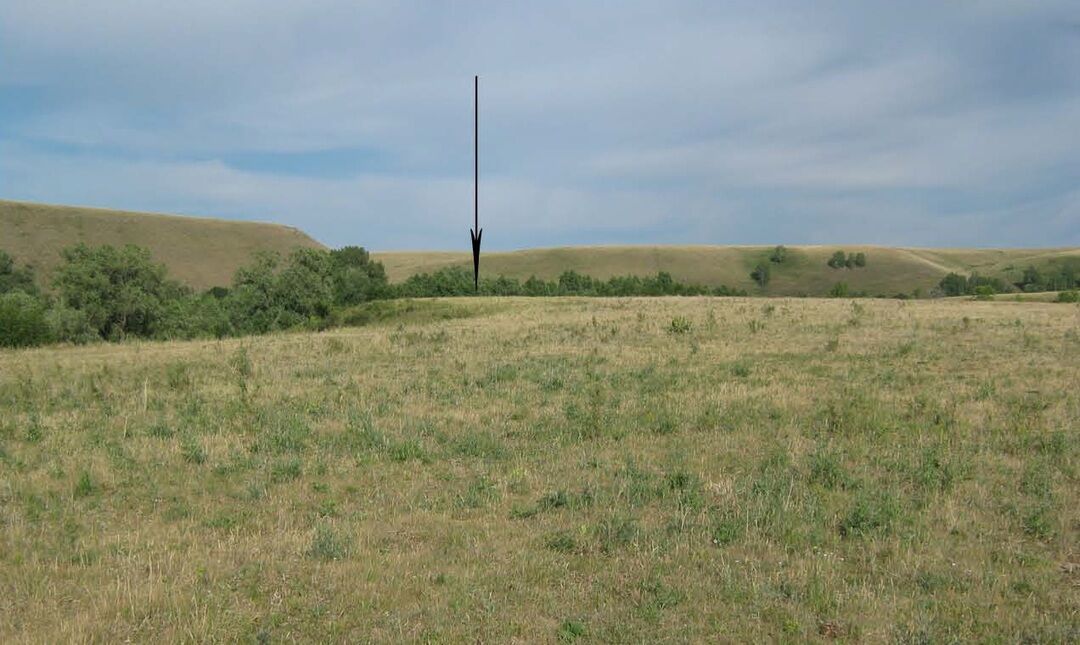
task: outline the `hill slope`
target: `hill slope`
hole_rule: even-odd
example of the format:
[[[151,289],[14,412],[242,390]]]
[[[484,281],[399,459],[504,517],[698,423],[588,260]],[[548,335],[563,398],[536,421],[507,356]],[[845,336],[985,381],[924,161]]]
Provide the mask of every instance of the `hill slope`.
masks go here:
[[[52,270],[60,261],[60,249],[82,242],[92,245],[110,244],[115,246],[135,244],[150,250],[155,260],[166,265],[171,277],[198,289],[229,284],[236,269],[248,262],[255,251],[264,250],[286,253],[296,247],[323,248],[321,244],[297,229],[275,224],[144,213],[93,208],[48,205],[0,200],[0,249],[10,254],[17,262],[34,265],[43,284],[47,282]]]
[[[845,282],[852,291],[864,291],[872,295],[932,289],[948,272],[971,273],[1017,279],[1026,266],[1047,267],[1069,258],[1080,262],[1080,248],[1038,249],[922,249],[851,245],[847,246],[790,246],[784,264],[769,263],[773,275],[765,293],[779,295],[824,295],[838,282]],[[615,275],[653,275],[659,271],[666,271],[679,281],[714,286],[725,285],[755,291],[756,286],[748,276],[758,262],[767,262],[772,246],[598,246],[538,249],[482,254],[481,273],[490,276],[503,275],[524,280],[532,275],[551,280],[567,269],[605,279]],[[391,281],[400,281],[416,273],[433,271],[448,266],[471,267],[471,253],[459,252],[375,252],[374,257],[385,264]],[[834,269],[826,265],[830,256],[837,250],[866,253],[867,264],[864,268]]]

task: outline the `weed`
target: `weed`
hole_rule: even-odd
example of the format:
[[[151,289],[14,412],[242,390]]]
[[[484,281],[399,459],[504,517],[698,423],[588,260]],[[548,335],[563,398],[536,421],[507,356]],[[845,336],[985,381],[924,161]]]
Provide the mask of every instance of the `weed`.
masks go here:
[[[558,531],[548,535],[544,541],[544,546],[549,550],[561,553],[573,553],[577,548],[577,544],[572,534],[566,531]]]
[[[93,494],[95,490],[95,486],[89,472],[83,470],[73,489],[73,496],[77,499],[88,497]]]
[[[682,335],[682,334],[686,334],[692,331],[692,324],[690,320],[681,316],[676,316],[671,321],[668,330],[670,333]]]
[[[193,464],[203,464],[206,460],[206,453],[198,439],[192,436],[183,437],[180,448],[183,459],[187,462]]]
[[[344,559],[349,553],[349,541],[339,532],[334,529],[332,525],[324,523],[318,525],[306,554],[310,558],[323,561],[331,561]]]
[[[641,531],[637,520],[631,517],[620,515],[612,515],[605,518],[593,527],[593,535],[601,552],[607,554],[612,553],[632,543],[638,539]]]
[[[887,492],[865,492],[857,496],[854,503],[842,519],[838,530],[842,537],[853,537],[866,535],[872,533],[884,533],[889,531],[897,520],[900,510],[897,500]]]
[[[169,389],[173,391],[184,391],[188,389],[192,386],[192,380],[188,371],[188,364],[181,362],[173,362],[166,365],[166,383]]]
[[[248,405],[254,372],[254,367],[250,357],[246,346],[241,345],[235,351],[230,359],[230,366],[232,369],[234,377],[234,381],[238,389],[241,402],[245,405]]]
[[[740,359],[732,364],[731,369],[733,374],[737,377],[742,378],[750,377],[752,365],[750,361],[745,359]]]
[[[302,462],[297,458],[276,462],[271,466],[270,477],[271,482],[276,483],[286,482],[294,480],[301,476],[303,468]]]
[[[574,642],[580,638],[586,636],[587,632],[585,625],[581,622],[574,620],[566,620],[560,626],[556,633],[556,636],[559,642],[566,643]]]
[[[854,481],[845,471],[840,461],[839,456],[834,453],[823,450],[819,450],[810,456],[809,471],[809,481],[828,489],[846,489],[854,486]]]

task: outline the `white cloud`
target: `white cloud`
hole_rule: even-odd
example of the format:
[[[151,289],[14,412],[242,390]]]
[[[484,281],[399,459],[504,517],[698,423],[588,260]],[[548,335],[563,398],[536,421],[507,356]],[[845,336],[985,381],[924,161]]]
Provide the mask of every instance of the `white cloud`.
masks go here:
[[[484,211],[491,215],[484,239],[503,248],[555,243],[824,241],[858,232],[880,243],[1003,243],[1008,213],[1044,218],[1055,233],[1025,233],[1028,243],[1080,243],[1074,188],[1080,153],[1069,133],[1080,131],[1080,66],[1067,64],[1080,54],[1080,39],[1067,2],[921,3],[770,3],[630,2],[603,6],[568,2],[469,4],[259,0],[152,3],[124,0],[83,3],[44,0],[0,5],[0,188],[7,197],[272,219],[307,228],[327,243],[395,247],[460,247],[471,209],[471,74],[482,73]],[[344,148],[377,151],[379,162],[352,178],[241,170],[225,163],[238,154],[301,153]],[[34,109],[13,110],[25,96],[37,97]]]

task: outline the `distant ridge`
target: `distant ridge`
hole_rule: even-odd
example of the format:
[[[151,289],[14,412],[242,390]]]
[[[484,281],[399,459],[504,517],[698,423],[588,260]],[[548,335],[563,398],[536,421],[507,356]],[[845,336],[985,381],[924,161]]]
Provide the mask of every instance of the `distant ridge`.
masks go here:
[[[768,261],[774,246],[730,246],[708,245],[669,246],[589,246],[546,248],[484,253],[481,276],[494,277],[500,275],[524,280],[533,275],[546,280],[556,279],[562,271],[571,270],[602,279],[617,275],[654,275],[661,270],[669,273],[678,281],[709,286],[728,286],[766,295],[825,296],[839,282],[847,284],[849,291],[888,296],[920,289],[925,296],[949,272],[1001,277],[1011,282],[1019,280],[1023,270],[1031,264],[1041,269],[1067,260],[1080,263],[1080,248],[1012,249],[908,248],[853,244],[814,246],[786,245],[787,255],[783,264]],[[390,280],[397,283],[416,273],[429,272],[453,265],[471,269],[471,255],[467,250],[457,251],[393,251],[373,253],[374,258],[384,263]],[[866,254],[866,267],[831,269],[826,262],[837,251]],[[760,290],[749,276],[758,262],[769,265],[771,277],[766,289]]]
[[[229,285],[237,268],[249,262],[257,250],[273,251],[285,254],[297,247],[324,248],[320,243],[294,227],[276,224],[104,209],[91,207],[50,205],[6,200],[0,200],[0,248],[15,258],[16,262],[33,264],[44,284],[61,260],[59,253],[62,249],[82,242],[92,245],[110,244],[116,246],[135,244],[150,250],[155,260],[167,266],[170,276],[197,289]]]

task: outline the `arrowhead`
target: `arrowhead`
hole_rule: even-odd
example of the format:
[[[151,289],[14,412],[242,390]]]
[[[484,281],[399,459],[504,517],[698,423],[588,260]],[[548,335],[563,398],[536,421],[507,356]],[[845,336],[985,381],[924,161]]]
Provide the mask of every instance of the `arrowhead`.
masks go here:
[[[478,232],[470,228],[470,233],[472,242],[474,273],[474,287],[478,292],[479,253],[480,254],[481,239],[483,231],[481,227]]]

